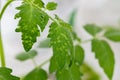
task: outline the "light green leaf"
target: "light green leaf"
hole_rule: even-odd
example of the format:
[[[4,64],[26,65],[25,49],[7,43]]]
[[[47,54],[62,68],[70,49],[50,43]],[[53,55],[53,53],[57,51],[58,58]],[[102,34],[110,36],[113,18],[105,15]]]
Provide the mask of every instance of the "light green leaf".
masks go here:
[[[74,53],[73,52],[74,47],[73,49],[73,47],[72,34],[70,30],[70,25],[68,29],[68,26],[67,28],[65,24],[63,24],[59,25],[53,22],[50,27],[50,32],[48,36],[51,40],[50,43],[53,48],[53,54],[56,59],[56,61],[58,65],[60,68],[64,67],[67,62],[69,55],[70,54]]]
[[[35,5],[36,5],[41,8],[44,8],[44,2],[41,0],[33,0]]]
[[[11,69],[4,67],[0,67],[0,80],[19,80],[21,79],[15,76],[11,75],[12,71]]]
[[[23,80],[47,80],[48,77],[46,71],[45,71],[42,69],[38,67],[32,71],[25,76]]]
[[[32,50],[28,52],[23,52],[16,55],[16,59],[21,61],[25,61],[29,59],[34,58],[36,55],[37,57],[37,51],[33,50]]]
[[[16,32],[21,32],[22,34],[22,42],[25,50],[28,51],[32,48],[33,44],[36,42],[36,38],[41,35],[40,34],[39,26],[42,32],[43,31],[45,27],[48,22],[49,18],[48,15],[38,8],[36,7],[32,4],[27,2],[23,2],[21,6],[16,8],[18,9],[16,10],[20,10],[20,12],[16,14],[15,18],[20,18],[18,25],[18,29],[17,27]]]
[[[39,47],[40,48],[50,48],[50,39],[48,38],[40,42]]]
[[[57,6],[57,3],[53,2],[48,2],[46,6],[47,9],[50,10],[55,10]]]
[[[108,77],[110,79],[112,79],[114,69],[115,59],[114,58],[114,54],[108,43],[106,41],[102,40],[93,39],[92,42],[92,51],[95,52],[95,55],[99,62],[100,66],[101,66]]]
[[[88,24],[84,26],[84,28],[87,32],[93,36],[94,36],[101,31],[103,30],[98,26],[94,24]]]
[[[78,45],[76,45],[75,48],[75,60],[77,64],[81,65],[83,63],[84,57],[84,51],[82,47]]]
[[[120,30],[118,29],[119,30],[115,29],[109,29],[111,30],[107,30],[104,35],[105,37],[112,41],[119,42],[120,42]]]

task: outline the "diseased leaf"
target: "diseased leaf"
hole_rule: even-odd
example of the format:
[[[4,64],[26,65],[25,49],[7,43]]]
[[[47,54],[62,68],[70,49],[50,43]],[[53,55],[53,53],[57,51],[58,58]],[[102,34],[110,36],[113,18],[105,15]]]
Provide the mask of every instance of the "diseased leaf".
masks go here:
[[[118,29],[119,30],[115,29],[109,29],[111,30],[107,30],[104,35],[105,37],[112,41],[119,42],[120,42],[120,30]]]
[[[103,30],[98,26],[94,24],[88,24],[84,26],[84,28],[87,32],[93,36],[94,36],[101,31]]]
[[[36,68],[25,76],[23,80],[47,80],[48,77],[46,71],[45,71],[42,69],[38,67]]]
[[[53,22],[50,27],[49,33],[50,32],[48,36],[51,40],[50,43],[50,44],[53,48],[53,54],[56,60],[56,64],[57,63],[59,68],[63,68],[67,62],[69,55],[70,54],[74,53],[73,52],[73,48],[74,50],[73,46],[72,35],[69,28],[71,27],[66,27],[66,25],[62,23],[63,24],[59,25],[54,22]]]
[[[40,42],[39,47],[40,48],[50,48],[50,39],[48,38]]]
[[[114,68],[115,61],[114,56],[114,54],[112,50],[107,42],[103,40],[99,40],[93,39],[92,42],[92,51],[95,52],[95,55],[98,60],[100,65],[103,69],[106,74],[109,78],[110,79],[112,79]]]
[[[21,79],[15,76],[11,75],[12,71],[11,69],[4,67],[0,67],[0,80],[19,80]]]
[[[43,31],[45,27],[48,22],[49,17],[48,16],[48,15],[41,10],[36,7],[30,3],[25,2],[24,1],[20,7],[17,7],[17,10],[20,10],[20,12],[16,14],[15,18],[20,18],[18,25],[18,29],[17,27],[16,32],[21,32],[22,34],[22,42],[25,50],[28,51],[32,48],[33,44],[36,42],[36,38],[41,35],[40,34],[39,26],[42,32]]]
[[[48,4],[46,6],[47,9],[50,10],[55,10],[57,6],[57,3],[53,2],[48,2]]]
[[[37,51],[33,50],[32,50],[28,52],[23,52],[18,54],[17,56],[16,54],[16,59],[21,61],[25,61],[29,59],[34,58],[36,55],[37,57]]]
[[[83,63],[84,57],[84,51],[82,47],[78,45],[76,45],[75,48],[75,60],[77,64],[81,65]]]

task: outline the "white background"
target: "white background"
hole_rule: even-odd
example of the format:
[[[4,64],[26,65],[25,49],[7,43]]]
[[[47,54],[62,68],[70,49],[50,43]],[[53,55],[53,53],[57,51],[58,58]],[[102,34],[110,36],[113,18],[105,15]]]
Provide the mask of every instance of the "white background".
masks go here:
[[[95,23],[102,26],[107,25],[109,25],[118,26],[120,17],[120,0],[56,0],[57,3],[58,1],[58,9],[51,13],[56,13],[63,19],[67,21],[70,13],[73,9],[77,9],[78,11],[76,22],[75,29],[79,36],[80,37],[84,40],[89,39],[91,36],[86,33],[83,29],[82,26],[87,23]],[[19,76],[29,71],[34,67],[32,64],[31,60],[26,61],[24,62],[20,62],[15,59],[15,55],[20,52],[24,50],[21,43],[21,39],[20,33],[17,33],[14,31],[17,26],[17,20],[14,20],[14,16],[17,12],[17,10],[15,10],[15,7],[19,5],[21,1],[19,0],[17,1],[12,3],[7,9],[1,21],[1,23],[3,39],[5,53],[7,65],[8,67],[13,68],[13,74],[15,74]],[[94,57],[94,55],[95,54],[91,53],[90,41],[89,43],[83,44],[83,46],[85,50],[86,55],[85,58],[85,62],[89,63],[95,70],[101,74],[101,80],[108,80],[108,79],[101,68],[99,67],[98,62]],[[120,43],[114,43],[109,41],[110,44],[115,54],[115,58],[116,62],[115,65],[115,69],[113,77],[113,80],[120,80]],[[39,64],[44,61],[50,57],[52,53],[51,49],[37,49],[39,53],[39,57],[38,55],[35,59],[38,64]],[[44,33],[41,34],[45,35],[40,38],[37,39],[41,41],[47,36],[47,28]],[[0,6],[2,6],[5,4],[6,0],[2,0],[2,5],[0,2]],[[47,71],[47,66],[49,65],[44,66],[44,67]],[[36,46],[32,47],[35,48]],[[45,0],[46,2],[48,1],[46,0]]]

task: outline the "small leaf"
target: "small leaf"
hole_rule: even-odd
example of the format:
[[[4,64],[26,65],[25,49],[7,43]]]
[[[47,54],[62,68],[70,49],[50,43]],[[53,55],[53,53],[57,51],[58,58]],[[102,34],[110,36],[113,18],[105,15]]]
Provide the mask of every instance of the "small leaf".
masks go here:
[[[84,26],[84,28],[87,32],[93,36],[94,36],[101,31],[103,30],[98,26],[94,24],[88,24]]]
[[[4,67],[0,67],[0,80],[19,80],[21,79],[15,76],[11,75],[12,71],[11,69]]]
[[[72,80],[81,80],[81,78],[80,67],[73,63],[70,69],[71,71],[70,70],[71,76],[70,75],[71,79]]]
[[[75,11],[74,9],[70,15],[69,23],[73,28],[75,24],[75,20],[77,11],[75,8]]]
[[[16,57],[17,60],[23,61],[33,58],[37,55],[37,52],[34,50],[30,50],[32,51],[19,53]]]
[[[107,30],[104,35],[105,37],[112,41],[119,42],[120,42],[120,30],[118,29],[119,30],[115,29],[109,29],[111,30]]]
[[[41,8],[44,8],[44,2],[41,0],[34,0],[34,4]]]
[[[71,79],[70,75],[71,77],[69,70],[65,69],[57,71],[56,76],[56,80],[71,80]]]
[[[37,7],[32,4],[33,3],[23,2],[21,6],[17,7],[17,10],[21,10],[15,15],[15,18],[19,18],[20,19],[18,25],[19,26],[16,30],[16,32],[21,32],[22,34],[22,40],[23,46],[26,51],[28,51],[32,48],[33,44],[37,41],[37,37],[40,36],[40,30],[43,31],[45,27],[48,22],[49,18],[48,15]]]
[[[40,48],[50,48],[50,39],[48,38],[40,42],[39,47]]]
[[[50,60],[49,72],[52,73],[56,71],[58,66],[57,65],[56,61],[54,57],[53,56]]]
[[[83,62],[84,58],[84,52],[83,48],[78,45],[76,45],[75,48],[75,60],[80,66]]]
[[[95,52],[95,55],[99,62],[100,66],[101,66],[108,77],[110,79],[112,79],[114,68],[115,61],[114,56],[114,54],[112,50],[107,42],[103,40],[99,40],[93,39],[92,42],[92,51]]]
[[[47,9],[50,10],[55,10],[57,6],[57,3],[53,2],[48,2],[48,4],[46,6]]]
[[[45,71],[42,69],[38,67],[32,71],[25,76],[23,80],[47,80],[48,77],[46,71]]]

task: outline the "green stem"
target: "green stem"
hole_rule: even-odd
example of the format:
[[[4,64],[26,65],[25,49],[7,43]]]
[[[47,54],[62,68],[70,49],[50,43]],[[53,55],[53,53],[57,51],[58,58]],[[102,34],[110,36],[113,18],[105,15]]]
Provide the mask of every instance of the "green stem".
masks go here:
[[[1,28],[1,23],[0,25],[0,56],[1,66],[4,67],[6,66],[5,59],[3,46],[2,41]],[[9,4],[13,2],[15,0],[8,0],[7,2],[3,7],[1,12],[0,13],[0,22],[5,11]]]
[[[45,61],[41,64],[38,66],[41,67],[43,66],[50,61],[50,59],[49,59]]]

